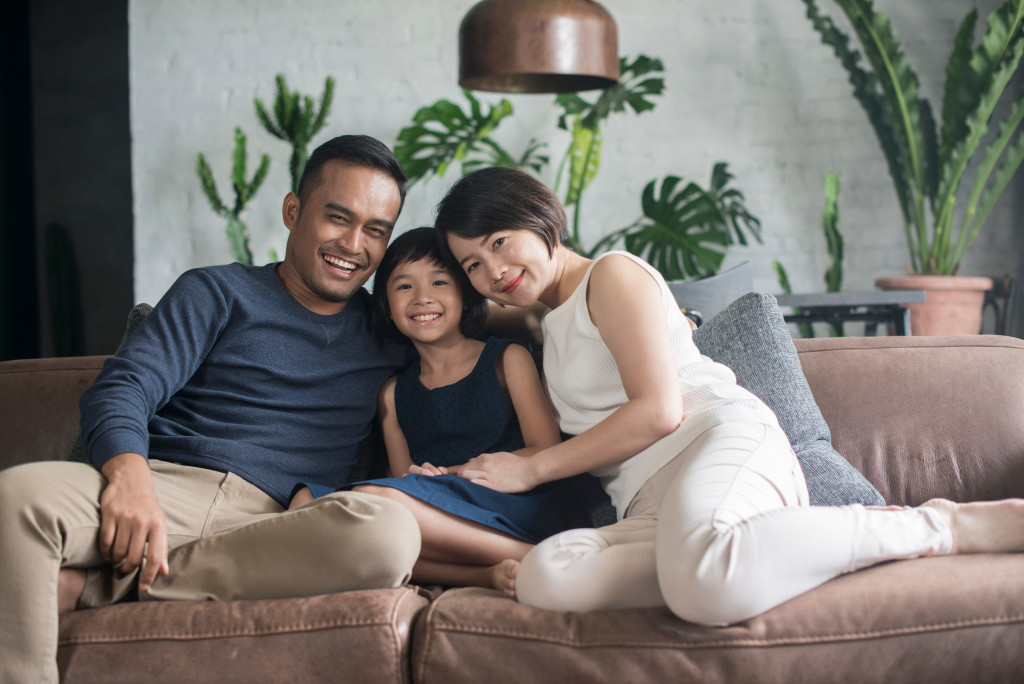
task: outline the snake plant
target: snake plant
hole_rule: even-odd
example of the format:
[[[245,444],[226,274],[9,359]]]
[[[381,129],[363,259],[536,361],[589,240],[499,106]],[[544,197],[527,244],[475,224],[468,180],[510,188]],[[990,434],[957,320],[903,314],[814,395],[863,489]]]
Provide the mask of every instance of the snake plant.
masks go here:
[[[911,271],[918,274],[957,275],[967,251],[1024,158],[1024,135],[1020,134],[1024,111],[1024,95],[1000,104],[1006,89],[1018,67],[1024,48],[1024,0],[1009,0],[987,18],[987,28],[979,45],[973,47],[978,10],[969,11],[957,32],[947,67],[940,126],[936,125],[932,105],[919,94],[919,79],[907,60],[888,16],[874,10],[871,0],[833,0],[848,18],[864,54],[850,47],[850,39],[819,8],[815,0],[804,0],[808,17],[825,44],[831,47],[847,72],[856,98],[865,110],[885,156],[903,217]]]

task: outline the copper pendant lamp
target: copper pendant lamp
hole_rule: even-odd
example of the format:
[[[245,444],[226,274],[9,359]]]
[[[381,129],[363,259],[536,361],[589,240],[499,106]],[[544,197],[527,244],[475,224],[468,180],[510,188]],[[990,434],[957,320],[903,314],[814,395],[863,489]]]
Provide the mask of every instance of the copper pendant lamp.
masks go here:
[[[617,83],[620,76],[616,24],[610,14],[599,4],[591,0],[483,0],[472,7],[462,21],[459,32],[460,66],[459,82],[462,87],[473,90],[527,93],[558,93],[606,88]]]

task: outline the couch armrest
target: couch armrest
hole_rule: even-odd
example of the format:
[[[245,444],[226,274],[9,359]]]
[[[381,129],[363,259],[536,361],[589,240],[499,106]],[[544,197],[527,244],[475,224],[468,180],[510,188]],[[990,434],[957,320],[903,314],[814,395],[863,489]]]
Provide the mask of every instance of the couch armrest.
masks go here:
[[[0,451],[0,469],[26,462],[64,459],[67,451],[79,430],[79,397],[91,385],[102,366],[105,356],[17,360],[0,362],[0,442],[4,445]]]
[[[795,341],[805,375],[831,431],[833,446],[869,479],[890,503],[916,505],[937,495],[955,500],[988,500],[1024,494],[1024,340],[994,335],[973,336],[832,338]]]

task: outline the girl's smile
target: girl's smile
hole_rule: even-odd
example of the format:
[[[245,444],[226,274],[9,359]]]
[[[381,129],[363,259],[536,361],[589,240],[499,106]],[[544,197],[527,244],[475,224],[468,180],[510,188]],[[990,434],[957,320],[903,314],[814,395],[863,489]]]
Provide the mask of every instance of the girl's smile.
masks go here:
[[[389,278],[387,284],[391,318],[399,331],[414,341],[432,342],[453,332],[458,334],[463,307],[463,301],[459,286],[450,272],[442,266],[430,259],[421,259],[413,262],[404,262],[396,266]]]

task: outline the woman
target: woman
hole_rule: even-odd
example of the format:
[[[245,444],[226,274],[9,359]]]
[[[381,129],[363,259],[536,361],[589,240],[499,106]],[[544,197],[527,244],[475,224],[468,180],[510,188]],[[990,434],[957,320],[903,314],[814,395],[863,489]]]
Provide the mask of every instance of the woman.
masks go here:
[[[810,507],[801,468],[773,413],[753,395],[737,385],[732,371],[698,354],[689,327],[661,276],[637,257],[616,251],[591,261],[565,247],[565,212],[549,189],[522,172],[496,168],[473,173],[456,183],[439,205],[436,226],[449,257],[464,269],[476,290],[498,304],[525,307],[544,304],[544,375],[561,430],[576,437],[525,458],[502,452],[474,458],[459,470],[460,476],[503,492],[526,491],[541,483],[588,471],[600,477],[618,512],[620,522],[597,530],[571,530],[542,542],[523,559],[516,581],[519,601],[533,605],[570,610],[666,605],[680,618],[707,625],[726,625],[750,618],[846,572],[890,560],[941,554],[1024,550],[1024,500],[962,504],[937,499],[917,508]]]

